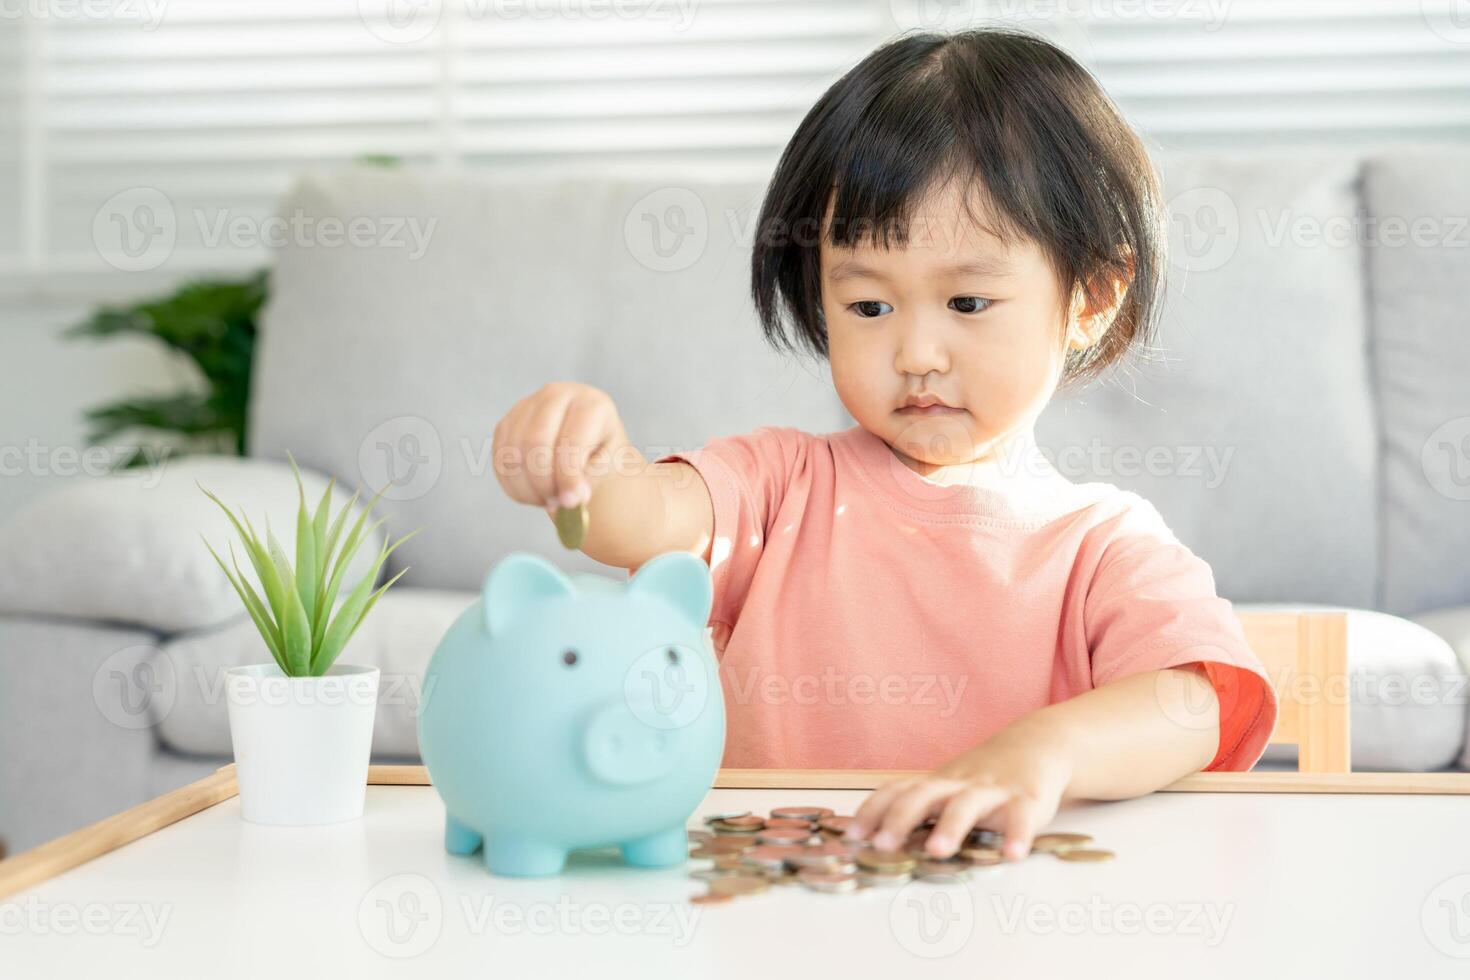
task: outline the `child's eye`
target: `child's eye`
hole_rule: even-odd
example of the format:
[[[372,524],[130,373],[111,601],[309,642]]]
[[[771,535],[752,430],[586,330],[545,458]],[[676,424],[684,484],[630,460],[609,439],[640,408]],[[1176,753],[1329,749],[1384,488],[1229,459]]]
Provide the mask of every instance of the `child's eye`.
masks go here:
[[[978,296],[960,296],[950,300],[948,306],[958,312],[964,314],[970,314],[982,312],[990,306],[993,301]]]
[[[849,309],[853,310],[859,317],[868,318],[880,316],[892,310],[891,306],[881,301],[859,301],[848,305]]]

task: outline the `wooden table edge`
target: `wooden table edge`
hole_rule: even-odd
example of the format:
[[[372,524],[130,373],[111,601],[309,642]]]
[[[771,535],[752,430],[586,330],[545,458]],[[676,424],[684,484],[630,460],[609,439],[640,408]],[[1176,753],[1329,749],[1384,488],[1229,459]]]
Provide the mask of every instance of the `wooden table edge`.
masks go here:
[[[233,762],[202,779],[100,821],[0,861],[0,898],[47,880],[238,795]],[[1322,793],[1351,794],[1470,795],[1470,772],[1394,773],[1209,772],[1192,774],[1160,790],[1166,792]],[[721,768],[711,788],[786,789],[873,789],[893,779],[920,776],[923,770],[754,769]],[[371,765],[368,785],[430,786],[424,765]]]

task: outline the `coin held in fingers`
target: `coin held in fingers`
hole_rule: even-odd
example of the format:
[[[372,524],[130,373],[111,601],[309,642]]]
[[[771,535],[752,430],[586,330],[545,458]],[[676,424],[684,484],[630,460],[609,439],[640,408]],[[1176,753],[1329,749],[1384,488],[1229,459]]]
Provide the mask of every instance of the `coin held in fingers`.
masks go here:
[[[580,549],[584,543],[590,523],[590,517],[586,503],[582,503],[573,508],[559,507],[555,515],[555,524],[559,540],[565,548],[573,550]]]

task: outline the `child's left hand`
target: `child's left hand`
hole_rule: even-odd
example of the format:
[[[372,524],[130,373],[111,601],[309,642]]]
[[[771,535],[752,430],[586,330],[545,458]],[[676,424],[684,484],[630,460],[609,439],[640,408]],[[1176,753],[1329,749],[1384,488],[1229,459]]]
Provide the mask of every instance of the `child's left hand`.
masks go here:
[[[1003,856],[1018,861],[1029,855],[1034,836],[1055,815],[1071,778],[1071,760],[1060,741],[1038,726],[1026,725],[1004,729],[987,741],[923,777],[893,781],[875,790],[860,806],[845,836],[849,839],[864,839],[876,828],[879,832],[871,840],[876,849],[901,849],[913,829],[928,816],[937,815],[938,821],[927,839],[926,850],[936,858],[954,855],[971,828],[976,826],[1004,833]]]

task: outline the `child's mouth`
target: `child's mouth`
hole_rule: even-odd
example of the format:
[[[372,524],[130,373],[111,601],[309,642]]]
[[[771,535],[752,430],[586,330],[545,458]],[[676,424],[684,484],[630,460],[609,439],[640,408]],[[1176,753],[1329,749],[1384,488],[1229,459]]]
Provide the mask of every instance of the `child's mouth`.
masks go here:
[[[923,407],[915,406],[905,406],[896,411],[900,414],[922,416],[935,416],[962,413],[966,410],[938,404]]]

